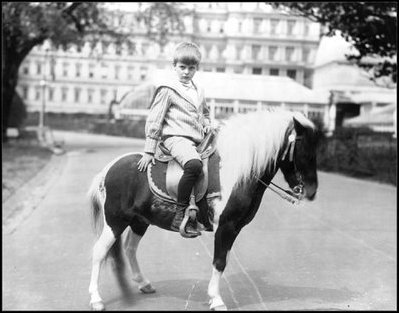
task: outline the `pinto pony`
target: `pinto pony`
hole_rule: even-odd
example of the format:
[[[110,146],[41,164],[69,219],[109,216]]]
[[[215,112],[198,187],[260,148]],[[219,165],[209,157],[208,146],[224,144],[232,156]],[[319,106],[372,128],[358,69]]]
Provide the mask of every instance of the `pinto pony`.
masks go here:
[[[317,138],[314,124],[301,113],[278,110],[256,112],[233,116],[221,125],[216,145],[220,156],[220,175],[221,197],[210,202],[210,206],[213,210],[214,249],[212,276],[208,288],[211,309],[227,309],[220,295],[219,283],[226,266],[226,257],[242,228],[253,219],[260,205],[263,195],[279,168],[291,190],[291,194],[300,199],[314,200],[318,185],[316,162],[316,148]],[[146,173],[138,172],[137,163],[142,153],[129,153],[118,158],[109,164],[95,177],[88,193],[91,198],[94,220],[103,224],[102,231],[93,248],[92,269],[89,291],[91,298],[90,303],[92,310],[101,310],[105,308],[98,291],[98,281],[102,262],[109,255],[121,262],[121,236],[126,228],[130,227],[124,242],[125,252],[128,256],[133,274],[133,280],[139,284],[139,289],[145,293],[155,292],[150,282],[141,273],[136,257],[136,252],[139,242],[150,224],[163,228],[165,219],[173,219],[172,213],[155,214],[153,203],[160,200],[149,189]]]

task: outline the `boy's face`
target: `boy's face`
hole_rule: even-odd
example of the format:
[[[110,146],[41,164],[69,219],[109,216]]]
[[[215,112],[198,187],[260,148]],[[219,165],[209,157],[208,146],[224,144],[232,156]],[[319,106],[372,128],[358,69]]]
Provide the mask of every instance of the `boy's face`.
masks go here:
[[[174,67],[178,77],[178,80],[183,83],[187,83],[191,81],[191,80],[194,76],[197,70],[198,66],[196,65],[188,65],[184,63],[180,62],[177,62]]]

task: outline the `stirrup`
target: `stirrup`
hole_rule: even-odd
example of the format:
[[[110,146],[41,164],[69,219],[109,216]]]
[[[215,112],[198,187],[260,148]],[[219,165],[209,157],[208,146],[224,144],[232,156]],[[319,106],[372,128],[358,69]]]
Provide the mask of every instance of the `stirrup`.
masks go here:
[[[189,220],[191,220],[195,221],[196,219],[197,214],[199,210],[195,203],[195,197],[191,196],[190,200],[190,204],[185,210],[184,217],[180,225],[179,229],[180,235],[186,238],[192,238],[196,237],[201,234],[200,231],[197,230],[199,234],[193,234],[187,233],[185,229]]]

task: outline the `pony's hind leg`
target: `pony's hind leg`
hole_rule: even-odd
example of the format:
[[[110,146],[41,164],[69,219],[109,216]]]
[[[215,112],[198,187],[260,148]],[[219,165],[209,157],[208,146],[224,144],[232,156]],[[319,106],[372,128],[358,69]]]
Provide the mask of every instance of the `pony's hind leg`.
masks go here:
[[[100,296],[98,290],[98,285],[99,277],[101,266],[109,250],[114,243],[116,239],[110,227],[106,223],[103,228],[102,232],[99,238],[95,244],[93,248],[92,261],[92,266],[91,279],[89,287],[90,298],[90,305],[92,310],[104,310],[105,308],[103,301]]]
[[[128,259],[133,275],[133,279],[138,285],[139,290],[145,294],[150,293],[154,293],[155,291],[150,282],[143,274],[140,269],[136,256],[139,243],[149,225],[145,223],[140,221],[136,218],[131,225],[131,229],[125,232],[124,245],[124,249]]]

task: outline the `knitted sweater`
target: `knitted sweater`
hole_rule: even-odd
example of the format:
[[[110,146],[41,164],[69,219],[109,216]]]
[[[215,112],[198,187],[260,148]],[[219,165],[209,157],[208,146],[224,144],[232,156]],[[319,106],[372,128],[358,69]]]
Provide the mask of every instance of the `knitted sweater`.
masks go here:
[[[155,153],[157,142],[164,136],[168,136],[172,135],[190,137],[194,142],[199,143],[204,137],[204,126],[210,125],[209,114],[209,110],[206,103],[203,90],[193,84],[197,91],[198,95],[198,99],[192,99],[185,91],[181,83],[176,81],[163,84],[158,87],[155,92],[145,126],[145,130],[146,138],[144,152],[151,153]]]

